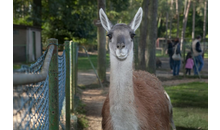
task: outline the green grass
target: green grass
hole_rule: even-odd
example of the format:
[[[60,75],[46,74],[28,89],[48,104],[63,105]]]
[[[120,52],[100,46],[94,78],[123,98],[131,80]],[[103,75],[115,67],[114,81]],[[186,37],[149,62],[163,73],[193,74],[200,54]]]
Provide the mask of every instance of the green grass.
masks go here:
[[[204,58],[208,58],[208,52],[204,54]]]
[[[87,70],[92,69],[92,67],[89,61],[87,56],[83,57],[78,57],[78,70],[83,70],[83,71]],[[96,55],[90,55],[90,58],[95,68],[97,68],[97,60],[98,56]],[[163,54],[162,55],[160,50],[156,50],[156,57],[161,57],[159,58],[164,57],[169,57],[168,54]],[[106,55],[106,67],[108,68],[110,65],[110,58],[108,52]]]
[[[196,75],[189,75],[183,76],[185,75],[178,75],[180,76],[167,77],[161,76],[157,76],[160,81],[176,80],[187,79],[197,79],[200,77]],[[208,75],[201,75],[201,79],[208,79]],[[167,69],[166,71],[168,71]]]
[[[83,57],[78,57],[78,70],[84,70],[82,71],[93,69],[89,61],[87,56]],[[97,69],[97,60],[98,56],[96,55],[90,55],[90,58],[95,68]],[[20,69],[21,65],[22,64],[24,64],[29,65],[35,63],[33,62],[29,63],[22,63],[13,64],[13,69]],[[109,54],[106,54],[106,67],[108,68],[110,65],[110,61]],[[156,57],[168,57],[168,55],[167,54],[163,55],[162,55],[160,51],[156,51]],[[208,58],[208,53],[205,53],[204,57],[207,58]]]
[[[36,62],[31,62],[25,63],[27,62],[23,62],[21,63],[17,63],[13,64],[13,69],[15,70],[16,69],[20,69],[21,67],[21,65],[26,65],[30,66],[32,64]]]
[[[98,83],[91,83],[93,84],[85,85],[79,85],[78,87],[83,90],[90,89],[94,89],[101,88],[100,84]],[[107,81],[102,83],[103,87],[109,87],[110,82]]]
[[[99,84],[97,83],[92,83],[94,84],[84,85],[79,85],[78,87],[83,90],[90,89],[94,89],[101,88]]]
[[[173,107],[174,121],[177,128],[177,130],[196,130],[198,129],[203,130],[207,130],[208,128],[208,83],[207,83],[193,82],[195,83],[181,84],[181,85],[165,87],[165,89],[169,95],[171,99]]]
[[[168,56],[170,55],[166,54],[163,55],[161,51],[162,50],[156,50],[156,57],[161,57],[159,58],[164,57],[170,57]]]
[[[13,69],[17,69],[21,68],[21,64],[13,64]]]
[[[85,57],[78,57],[78,70],[86,70],[93,69],[91,65],[87,56]],[[97,63],[98,61],[97,60],[98,56],[96,55],[91,55],[89,56],[95,68],[97,68]],[[109,54],[106,54],[106,66],[109,67]]]
[[[75,113],[78,119],[77,120],[77,128],[81,130],[85,128],[88,128],[89,124],[88,126],[88,118],[87,120],[85,113],[86,115],[85,105],[80,99],[77,107],[74,113]]]
[[[83,70],[83,71],[87,70],[92,69],[92,67],[89,61],[87,56],[83,57],[78,57],[78,70]],[[96,55],[90,55],[90,58],[95,68],[97,69],[97,60],[98,56]],[[109,54],[106,54],[106,67],[108,68],[110,65],[110,59]],[[160,52],[161,51],[157,51],[156,53],[156,57],[168,57],[168,55],[164,54],[166,55],[162,55]]]

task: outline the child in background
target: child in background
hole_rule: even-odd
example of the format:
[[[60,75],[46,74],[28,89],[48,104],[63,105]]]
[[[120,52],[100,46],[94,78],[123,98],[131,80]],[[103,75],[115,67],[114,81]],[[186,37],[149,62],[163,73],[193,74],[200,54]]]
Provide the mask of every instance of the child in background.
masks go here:
[[[186,59],[185,70],[186,68],[186,76],[189,71],[189,76],[191,72],[192,67],[193,69],[194,62],[192,58],[192,56],[191,52],[188,52]]]

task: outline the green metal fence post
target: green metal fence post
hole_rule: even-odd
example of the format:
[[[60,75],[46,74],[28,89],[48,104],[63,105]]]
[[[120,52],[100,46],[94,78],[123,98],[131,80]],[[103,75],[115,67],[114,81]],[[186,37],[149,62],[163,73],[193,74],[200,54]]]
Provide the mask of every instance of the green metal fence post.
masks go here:
[[[54,46],[54,49],[50,64],[49,69],[49,130],[59,130],[59,101],[58,84],[58,48],[55,44]],[[47,40],[48,44],[51,43],[57,44],[58,46],[58,40],[53,38]]]
[[[66,98],[66,130],[70,130],[70,54],[69,43],[70,43],[69,41],[65,41],[65,48],[66,64],[66,82],[65,86],[66,86],[65,90]]]
[[[75,67],[76,73],[75,77],[76,75],[76,80],[75,78],[76,82],[75,87],[76,85],[75,90],[75,95],[77,93],[77,89],[78,79],[78,50],[79,48],[77,43],[75,43],[76,45],[75,44],[75,49],[76,53],[74,54],[76,54],[75,59],[76,57],[76,66]]]
[[[70,62],[70,111],[72,112],[73,111],[71,103],[72,104],[73,104],[72,93],[73,93],[72,90],[72,67],[73,69],[72,64],[72,41],[70,41],[69,46],[69,50],[70,54],[69,52]]]
[[[71,51],[72,55],[71,54],[72,62],[72,67],[71,65],[72,69],[72,112],[74,112],[74,98],[76,90],[77,84],[77,52],[78,54],[77,49],[77,44],[72,42],[71,43],[71,47],[72,47]]]

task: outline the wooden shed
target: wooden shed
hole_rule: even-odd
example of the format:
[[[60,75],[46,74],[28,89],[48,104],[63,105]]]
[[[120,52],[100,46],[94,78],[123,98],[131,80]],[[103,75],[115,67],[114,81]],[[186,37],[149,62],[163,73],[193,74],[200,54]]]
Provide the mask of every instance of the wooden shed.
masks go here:
[[[17,25],[13,24],[13,63],[18,62],[32,62],[34,61],[42,55],[42,50],[41,33],[41,28],[32,26]]]

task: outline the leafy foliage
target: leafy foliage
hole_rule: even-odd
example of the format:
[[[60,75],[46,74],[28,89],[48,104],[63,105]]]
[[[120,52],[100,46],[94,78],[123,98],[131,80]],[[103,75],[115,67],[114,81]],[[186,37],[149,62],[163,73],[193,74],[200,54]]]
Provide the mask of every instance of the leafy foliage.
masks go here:
[[[84,38],[89,39],[94,38],[96,35],[95,27],[93,23],[93,19],[94,20],[96,15],[95,10],[96,5],[92,1],[80,0],[51,0],[47,3],[43,3],[43,8],[45,8],[46,9],[42,11],[45,12],[45,16],[43,18],[45,22],[42,27],[43,29],[43,40],[45,40],[50,37],[56,37],[61,43],[65,40],[70,40],[75,39],[79,40]]]
[[[67,40],[72,40],[80,43],[86,45],[97,44],[97,28],[94,24],[93,21],[97,19],[98,15],[97,0],[41,0],[42,5],[41,12],[41,18],[37,16],[33,10],[34,5],[32,0],[13,0],[13,23],[20,25],[33,25],[33,21],[41,21],[42,33],[42,42],[46,42],[46,39],[54,37],[58,39],[60,44]],[[107,0],[106,3],[106,11],[108,16],[110,20],[113,24],[120,23],[124,23],[129,24],[136,12],[139,7],[141,7],[143,0]],[[175,37],[177,29],[176,30],[177,19],[175,15],[176,4],[176,0],[173,0],[173,8],[171,11],[171,0],[158,0],[158,37],[165,37],[166,29],[166,12],[169,12],[170,16],[173,20],[172,25],[172,30],[168,30],[168,32],[171,31],[171,37]],[[196,3],[195,35],[202,35],[203,26],[204,6],[205,0],[197,0]],[[185,38],[191,38],[192,24],[192,6],[189,12],[189,14]],[[180,30],[182,27],[183,16],[184,8],[184,1],[178,0],[179,13],[180,19]],[[138,37],[139,33],[139,28],[136,33]],[[208,29],[206,29],[206,34],[208,34]],[[208,28],[208,19],[206,25]]]
[[[174,0],[173,7],[173,11],[171,12],[170,9],[170,3],[169,5],[170,0],[157,0],[159,1],[158,10],[158,15],[161,19],[161,21],[158,25],[158,37],[165,37],[166,31],[166,12],[173,13],[173,17],[169,17],[173,19],[172,26],[172,30],[168,30],[168,32],[171,31],[171,36],[172,38],[176,37],[177,27],[176,29],[177,23],[177,19],[175,15],[174,16],[175,12],[176,6],[175,0]],[[202,36],[203,30],[204,9],[205,0],[198,0],[200,1],[196,1],[196,7],[195,26],[195,36],[200,35]],[[186,32],[185,33],[185,38],[191,39],[192,35],[192,20],[193,10],[191,5],[188,16]],[[178,0],[179,14],[179,19],[180,25],[179,23],[179,27],[181,30],[183,25],[184,11],[184,1],[186,0]],[[206,28],[208,28],[208,12],[207,15],[207,19]],[[208,29],[206,29],[206,34],[208,34]]]

